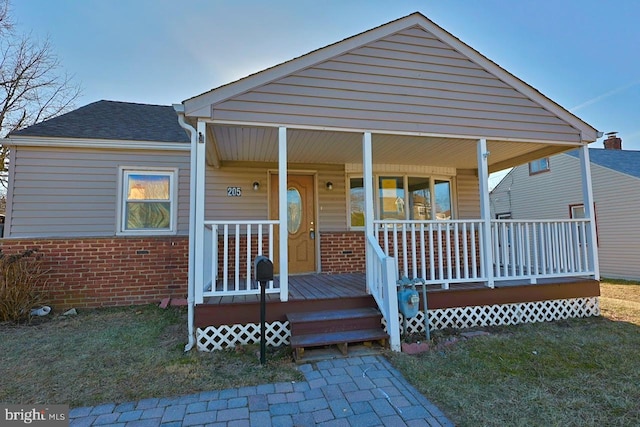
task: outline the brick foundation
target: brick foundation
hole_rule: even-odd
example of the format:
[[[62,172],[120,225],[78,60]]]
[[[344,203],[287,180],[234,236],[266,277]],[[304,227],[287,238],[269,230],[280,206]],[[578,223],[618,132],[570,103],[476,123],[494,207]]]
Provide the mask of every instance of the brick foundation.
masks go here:
[[[321,254],[322,272],[328,274],[359,273],[365,273],[365,241],[364,232],[359,231],[351,232],[324,232],[321,236]],[[456,246],[456,238],[458,242],[458,249],[462,255],[464,244],[462,234],[443,231],[440,238],[440,243],[442,247],[442,254],[438,250],[438,234],[434,232],[434,252],[430,254],[428,235],[426,236],[424,244],[425,252],[426,270],[429,271],[431,257],[437,266],[443,256],[443,266],[445,270],[450,261],[452,269],[464,269],[464,257],[460,257],[460,265],[455,266]],[[411,255],[413,249],[411,236],[408,232],[404,244],[408,254],[407,265],[409,271],[413,270]],[[400,246],[397,263],[398,266],[403,266],[404,262],[402,247],[402,235],[399,231],[396,237]],[[467,234],[467,248],[471,247],[472,239],[476,239],[475,245],[479,248],[478,235]],[[416,249],[418,257],[416,268],[420,272],[422,268],[420,260],[420,252],[423,246],[418,242]],[[393,251],[393,232],[387,235],[389,251]],[[470,248],[467,255],[467,267],[473,264]],[[476,257],[477,274],[479,274],[480,254],[477,250]],[[379,237],[379,242],[384,251],[385,245],[383,232]],[[449,241],[449,247],[450,259],[446,259],[447,237]]]
[[[364,232],[360,231],[353,231],[351,232],[322,232],[320,247],[322,272],[328,274],[357,273],[365,273],[365,241]]]
[[[45,268],[49,270],[46,283],[47,303],[57,310],[63,310],[74,307],[81,308],[130,305],[156,303],[165,297],[185,298],[187,293],[188,261],[188,236],[165,237],[74,238],[60,239],[6,239],[1,242],[2,252],[9,254],[35,248],[41,256]]]

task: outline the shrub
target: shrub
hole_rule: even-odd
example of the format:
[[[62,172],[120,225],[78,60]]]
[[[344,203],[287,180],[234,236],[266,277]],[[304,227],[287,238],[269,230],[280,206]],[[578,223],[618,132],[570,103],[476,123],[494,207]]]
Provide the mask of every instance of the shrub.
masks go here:
[[[45,299],[44,288],[46,281],[44,277],[45,270],[36,249],[29,249],[16,254],[6,255],[0,250],[0,322],[12,321],[16,322],[30,319],[31,309],[42,305]]]

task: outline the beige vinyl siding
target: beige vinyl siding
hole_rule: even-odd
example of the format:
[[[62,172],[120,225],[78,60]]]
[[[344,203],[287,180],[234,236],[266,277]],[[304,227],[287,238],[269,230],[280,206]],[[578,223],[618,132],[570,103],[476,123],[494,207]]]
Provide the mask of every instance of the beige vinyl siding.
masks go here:
[[[580,141],[579,131],[549,112],[424,30],[416,27],[387,37],[214,105],[212,119],[296,125],[327,126],[384,131],[404,131],[492,137],[526,138],[536,140]]]
[[[178,234],[188,234],[189,206],[189,152],[169,152],[133,150],[107,150],[60,148],[15,147],[15,163],[13,167],[13,188],[11,208],[10,229],[6,237],[63,237],[86,236],[114,236],[116,232],[116,220],[118,200],[118,167],[125,166],[138,168],[169,167],[178,168],[178,209],[177,228]]]
[[[456,185],[457,207],[458,216],[457,219],[480,219],[480,201],[478,179],[474,171],[464,171],[458,171],[455,181]]]
[[[640,179],[592,164],[591,170],[594,200],[596,213],[600,269],[602,277],[640,279],[640,229],[637,218],[640,198]],[[565,219],[570,217],[569,205],[583,203],[580,160],[566,154],[550,157],[550,172],[529,176],[528,165],[523,165],[516,168],[497,186],[492,195],[492,209],[496,212],[511,211],[514,219]]]
[[[269,166],[256,165],[249,167],[224,167],[219,169],[207,168],[206,201],[206,209],[205,216],[207,220],[263,220],[269,217],[269,203],[274,203],[269,198],[269,172],[277,173],[275,169]],[[318,206],[317,210],[319,214],[318,225],[320,231],[342,231],[346,229],[346,207],[344,170],[331,166],[317,165],[313,170],[306,167],[302,170],[293,168],[289,174],[304,173],[316,175],[316,187]],[[227,197],[227,187],[242,187],[242,197]],[[251,188],[254,181],[260,182],[260,188],[257,192]],[[333,184],[333,191],[328,191],[325,184],[330,180]]]
[[[344,170],[320,170],[318,173],[318,186],[319,218],[318,225],[320,232],[341,231],[347,230],[347,197],[346,193],[347,189]],[[326,182],[333,182],[333,190],[330,191],[326,189]]]
[[[268,196],[269,190],[268,171],[266,167],[257,167],[237,168],[225,167],[217,169],[208,166],[206,173],[205,220],[264,220],[268,218]],[[227,197],[227,187],[241,187],[242,193],[241,197]],[[253,190],[252,185],[256,180],[261,184],[258,191]]]

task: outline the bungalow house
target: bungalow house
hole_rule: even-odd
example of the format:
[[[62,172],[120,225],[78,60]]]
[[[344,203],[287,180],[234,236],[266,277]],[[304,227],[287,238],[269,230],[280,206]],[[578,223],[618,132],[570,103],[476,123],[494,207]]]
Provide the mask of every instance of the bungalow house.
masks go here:
[[[166,296],[189,296],[189,345],[206,350],[255,341],[260,337],[258,297],[262,289],[253,281],[255,257],[262,254],[272,260],[276,276],[264,284],[267,300],[267,335],[269,344],[301,343],[325,320],[310,344],[340,339],[363,341],[379,337],[380,323],[386,325],[392,350],[400,349],[397,281],[404,277],[428,286],[428,321],[431,328],[519,323],[598,314],[599,276],[596,247],[590,243],[596,231],[589,207],[580,221],[563,218],[512,223],[522,240],[504,253],[503,224],[491,218],[487,174],[573,149],[580,152],[578,179],[582,181],[585,201],[592,198],[587,144],[597,139],[601,133],[417,12],[386,24],[167,107],[101,101],[11,135],[10,189],[3,249],[8,250],[37,246],[52,268],[49,287],[55,305],[90,306],[150,302]],[[419,330],[424,319],[424,297],[418,315],[409,321],[410,330]],[[376,312],[378,329],[362,319]],[[558,230],[570,230],[582,237],[572,239]]]
[[[604,148],[590,148],[592,184],[600,271],[603,276],[613,278],[640,280],[640,248],[639,244],[640,232],[635,219],[640,199],[640,151],[622,150],[622,140],[614,133],[610,133],[604,143]],[[579,152],[571,151],[518,166],[510,171],[492,191],[490,197],[493,218],[511,218],[515,220],[564,218],[579,220],[584,217],[584,202],[581,191],[581,183],[574,174],[580,169]]]

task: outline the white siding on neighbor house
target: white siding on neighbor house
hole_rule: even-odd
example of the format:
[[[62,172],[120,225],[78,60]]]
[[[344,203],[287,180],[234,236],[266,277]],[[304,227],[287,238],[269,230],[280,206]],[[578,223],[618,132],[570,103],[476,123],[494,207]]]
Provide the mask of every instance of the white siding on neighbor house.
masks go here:
[[[184,151],[162,152],[158,151],[22,147],[14,147],[15,162],[13,166],[12,198],[10,216],[10,229],[5,231],[5,237],[45,237],[114,236],[116,232],[118,185],[119,166],[137,167],[141,169],[157,167],[178,167],[178,207],[177,230],[180,235],[188,234],[189,206],[189,153]]]
[[[594,200],[596,213],[600,272],[603,277],[635,279],[640,279],[640,227],[637,219],[640,206],[640,179],[597,165],[591,164],[591,170]],[[496,212],[511,211],[514,219],[565,219],[570,217],[569,208],[570,204],[582,204],[581,172],[579,159],[565,154],[550,157],[550,172],[529,176],[528,165],[519,166],[498,185],[492,195],[492,205]]]
[[[580,142],[579,131],[514,89],[423,29],[414,27],[374,42],[221,102],[212,106],[212,119],[217,120],[366,129],[491,137],[504,137],[540,140]]]
[[[563,154],[550,158],[550,171],[529,175],[529,168],[527,164],[516,167],[507,175],[491,193],[492,209],[492,218],[498,213],[511,212],[514,219],[564,219],[569,218],[569,204],[583,204],[579,159]]]

